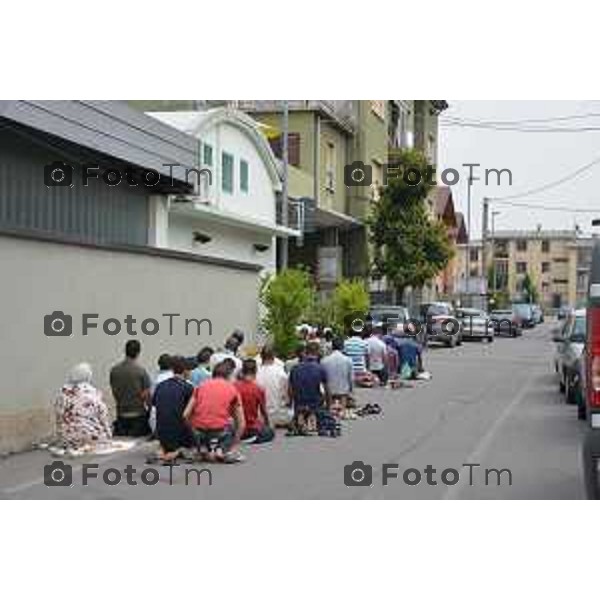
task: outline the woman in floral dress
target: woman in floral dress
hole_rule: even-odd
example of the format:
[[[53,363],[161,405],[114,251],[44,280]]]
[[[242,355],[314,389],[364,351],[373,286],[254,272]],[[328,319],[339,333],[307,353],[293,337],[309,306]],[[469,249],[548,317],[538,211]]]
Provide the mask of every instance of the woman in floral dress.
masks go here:
[[[107,407],[103,401],[101,392],[92,385],[92,371],[90,365],[86,363],[81,363],[72,369],[68,376],[67,382],[63,386],[55,405],[55,414],[60,447],[70,451],[92,451],[97,444],[108,442],[112,435]]]

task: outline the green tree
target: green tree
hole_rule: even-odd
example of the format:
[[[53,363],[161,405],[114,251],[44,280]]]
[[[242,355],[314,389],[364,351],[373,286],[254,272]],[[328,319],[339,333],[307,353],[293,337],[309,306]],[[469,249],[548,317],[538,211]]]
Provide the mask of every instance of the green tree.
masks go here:
[[[265,331],[271,336],[276,353],[285,357],[295,350],[297,343],[296,328],[309,308],[315,292],[310,276],[306,271],[297,269],[289,269],[275,275],[267,276],[262,282],[259,295],[260,301],[264,309],[264,315],[261,320],[261,324]]]
[[[399,152],[392,161],[407,177],[394,177],[383,190],[379,200],[375,203],[367,221],[369,228],[369,238],[373,248],[373,257],[371,271],[374,277],[385,277],[395,288],[401,298],[406,287],[420,288],[445,268],[452,256],[453,252],[445,225],[430,218],[425,201],[431,186],[426,177],[428,166],[425,158],[422,153],[412,150]],[[422,175],[419,183],[405,181],[410,173],[409,168]]]
[[[526,273],[523,279],[522,284],[522,289],[524,298],[527,303],[536,303],[538,300],[538,292],[536,287],[529,273]]]

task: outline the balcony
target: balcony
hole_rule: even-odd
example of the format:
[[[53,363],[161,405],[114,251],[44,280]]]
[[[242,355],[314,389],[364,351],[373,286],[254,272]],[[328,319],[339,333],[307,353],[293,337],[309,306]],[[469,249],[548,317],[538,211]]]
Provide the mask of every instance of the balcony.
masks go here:
[[[356,110],[355,101],[349,100],[288,100],[289,112],[298,111],[313,111],[321,113],[325,117],[334,121],[340,127],[349,133],[354,133],[356,126]],[[279,100],[240,100],[237,105],[240,110],[251,113],[272,112],[283,112],[283,101]]]

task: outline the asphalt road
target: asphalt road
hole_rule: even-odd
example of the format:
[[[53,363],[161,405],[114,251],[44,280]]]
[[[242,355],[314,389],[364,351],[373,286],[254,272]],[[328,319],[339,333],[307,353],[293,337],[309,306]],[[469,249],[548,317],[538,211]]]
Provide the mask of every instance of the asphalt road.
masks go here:
[[[246,463],[234,465],[206,465],[212,472],[201,474],[199,486],[195,473],[189,473],[187,486],[185,470],[194,466],[155,467],[161,479],[154,485],[145,485],[140,478],[148,446],[108,457],[72,461],[74,486],[47,488],[43,482],[43,467],[52,461],[47,452],[39,451],[14,456],[0,462],[0,498],[159,499],[167,498],[318,499],[583,499],[583,487],[579,451],[584,425],[577,421],[575,408],[562,401],[551,365],[553,346],[550,340],[551,325],[547,324],[528,331],[519,339],[499,338],[492,344],[469,341],[456,349],[432,348],[426,355],[426,367],[434,374],[431,382],[420,382],[410,389],[392,390],[360,390],[360,402],[377,402],[384,408],[384,415],[346,422],[342,438],[286,438],[281,434],[272,445],[248,447]],[[344,483],[345,466],[359,460],[372,467],[372,485],[347,487]],[[102,481],[102,472],[110,467],[123,471],[128,464],[138,471],[130,477],[137,485],[127,485],[125,473],[119,485],[109,486]],[[82,487],[82,462],[97,463],[99,478]],[[408,485],[403,476],[412,481],[421,476],[419,485]],[[383,485],[384,473],[397,476]]]

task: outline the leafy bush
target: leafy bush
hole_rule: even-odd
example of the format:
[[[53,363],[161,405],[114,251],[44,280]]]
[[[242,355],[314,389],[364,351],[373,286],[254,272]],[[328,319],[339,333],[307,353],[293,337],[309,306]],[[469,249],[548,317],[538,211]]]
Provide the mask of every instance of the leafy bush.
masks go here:
[[[370,303],[369,294],[364,283],[360,280],[357,279],[353,280],[343,280],[337,284],[334,292],[332,301],[333,307],[333,320],[332,324],[337,333],[343,334],[347,332],[349,323],[356,317],[364,318],[364,315],[368,312]]]
[[[289,269],[275,275],[267,276],[262,282],[259,297],[261,303],[265,310],[265,314],[261,320],[261,325],[272,339],[275,351],[279,356],[287,357],[295,350],[297,345],[296,326],[301,323],[303,317],[310,306],[314,295],[314,289],[309,275],[306,271],[295,269]]]

